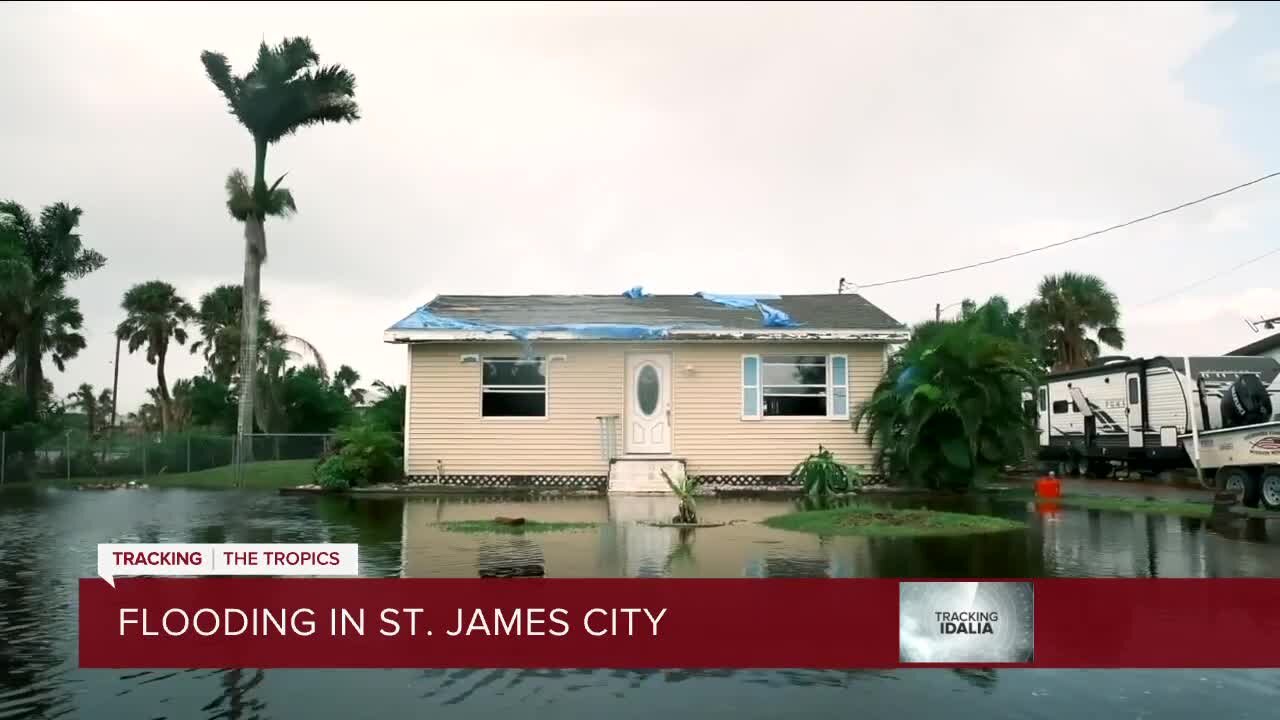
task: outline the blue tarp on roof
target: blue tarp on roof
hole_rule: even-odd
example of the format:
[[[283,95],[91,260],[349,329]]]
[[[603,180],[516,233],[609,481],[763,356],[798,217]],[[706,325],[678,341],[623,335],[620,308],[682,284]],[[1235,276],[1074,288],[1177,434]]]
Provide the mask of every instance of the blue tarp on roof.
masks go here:
[[[697,296],[709,301],[731,307],[743,309],[758,308],[762,315],[762,321],[765,327],[795,327],[799,325],[788,314],[761,301],[767,299],[779,299],[779,296],[755,296],[718,294],[699,292]]]
[[[392,326],[391,330],[455,330],[485,333],[503,333],[527,343],[530,334],[540,332],[566,332],[583,339],[629,340],[650,340],[666,338],[675,329],[700,330],[715,329],[715,325],[686,323],[662,325],[603,323],[520,325],[494,324],[439,315],[431,311],[428,306],[424,306]],[[764,303],[763,299],[774,299],[779,296],[760,295],[756,296],[700,293],[695,296],[707,301],[734,308],[760,310],[762,326],[782,328],[799,326],[787,313]],[[631,299],[642,299],[648,295],[639,285],[622,294]]]

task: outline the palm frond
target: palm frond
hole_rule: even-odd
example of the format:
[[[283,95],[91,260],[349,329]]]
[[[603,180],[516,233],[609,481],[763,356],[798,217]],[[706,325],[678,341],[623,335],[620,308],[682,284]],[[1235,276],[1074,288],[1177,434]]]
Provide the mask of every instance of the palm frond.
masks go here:
[[[206,75],[227,101],[230,112],[239,118],[239,102],[242,85],[242,81],[233,75],[229,62],[224,54],[207,51],[201,53],[201,61],[205,69]]]

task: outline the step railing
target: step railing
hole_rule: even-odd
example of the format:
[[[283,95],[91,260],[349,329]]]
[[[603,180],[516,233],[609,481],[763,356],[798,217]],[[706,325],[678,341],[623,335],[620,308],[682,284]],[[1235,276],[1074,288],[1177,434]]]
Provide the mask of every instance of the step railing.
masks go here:
[[[617,427],[620,416],[616,415],[597,416],[600,434],[599,438],[602,459],[607,465],[618,457],[617,447],[618,443]]]

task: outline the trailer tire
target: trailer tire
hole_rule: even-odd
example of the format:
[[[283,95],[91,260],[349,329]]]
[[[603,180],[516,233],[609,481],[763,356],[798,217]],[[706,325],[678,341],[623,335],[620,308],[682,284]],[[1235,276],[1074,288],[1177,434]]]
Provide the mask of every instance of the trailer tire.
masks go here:
[[[1073,474],[1074,476],[1085,477],[1090,477],[1089,467],[1091,462],[1085,457],[1079,457],[1076,461],[1075,470]]]
[[[1088,463],[1087,473],[1088,477],[1096,479],[1106,479],[1110,478],[1114,470],[1110,462],[1103,460],[1093,460]]]
[[[1262,475],[1260,485],[1260,499],[1263,506],[1269,510],[1280,510],[1280,468],[1273,467],[1265,470]]]
[[[1241,468],[1227,467],[1219,470],[1216,478],[1219,489],[1228,492],[1233,492],[1239,497],[1243,498],[1248,484],[1249,476],[1248,472]]]

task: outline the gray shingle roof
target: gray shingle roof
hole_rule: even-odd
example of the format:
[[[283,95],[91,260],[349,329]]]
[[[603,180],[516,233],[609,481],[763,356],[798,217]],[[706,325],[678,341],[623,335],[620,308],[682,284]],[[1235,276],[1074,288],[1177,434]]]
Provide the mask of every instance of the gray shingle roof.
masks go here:
[[[1280,332],[1260,339],[1241,347],[1227,353],[1227,355],[1234,356],[1249,356],[1265,354],[1275,349],[1280,346]]]
[[[517,296],[441,295],[425,306],[432,313],[442,317],[498,325],[521,326],[582,324],[614,324],[664,326],[688,324],[708,325],[729,329],[761,329],[761,312],[754,308],[733,308],[692,295],[650,295],[638,300],[619,295],[537,295]],[[786,295],[773,299],[761,299],[765,304],[783,311],[804,328],[842,330],[901,330],[906,327],[858,294],[823,294],[819,295]]]

